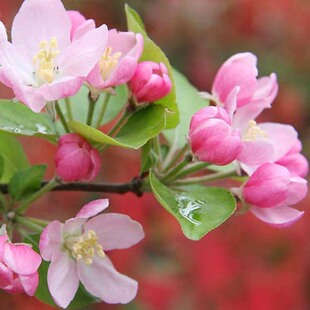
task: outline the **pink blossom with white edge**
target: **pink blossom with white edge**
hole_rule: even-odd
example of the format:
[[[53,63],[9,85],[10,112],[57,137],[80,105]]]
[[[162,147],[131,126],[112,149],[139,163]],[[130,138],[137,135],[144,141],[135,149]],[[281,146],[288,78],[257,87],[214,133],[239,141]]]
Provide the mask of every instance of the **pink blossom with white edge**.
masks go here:
[[[290,207],[300,201],[306,196],[307,190],[307,181],[304,179],[293,175],[284,167],[280,165],[271,163],[266,163],[261,166],[253,173],[245,184],[241,187],[241,200],[250,206],[250,211],[257,217],[263,221],[268,223],[273,226],[280,227],[290,226],[303,216],[304,212],[302,212]]]
[[[139,242],[144,236],[143,230],[140,224],[135,221],[131,220],[128,216],[114,213],[96,215],[108,207],[108,199],[99,199],[91,202],[85,205],[75,217],[68,220],[63,224],[58,221],[54,221],[45,228],[41,236],[39,245],[42,258],[47,261],[51,261],[48,271],[47,279],[49,290],[56,304],[61,307],[66,308],[74,298],[80,282],[90,294],[108,303],[120,303],[124,304],[130,302],[136,295],[138,287],[138,283],[134,280],[117,272],[105,252],[116,249],[124,249],[132,246]]]
[[[70,39],[70,33],[71,23],[66,11],[60,0],[25,0],[14,19],[11,32],[12,36],[12,44],[8,41],[4,25],[0,22],[0,81],[13,90],[16,98],[27,105],[35,112],[40,112],[47,102],[71,96],[77,93],[86,77],[98,61],[106,46],[108,32],[105,24],[88,32],[72,43]]]
[[[256,104],[259,102],[265,105],[270,105],[277,93],[278,87],[275,74],[273,73],[268,77],[264,77],[257,79],[258,72],[257,67],[257,60],[256,56],[248,52],[243,53],[239,53],[232,56],[227,60],[224,63],[217,72],[212,88],[212,94],[205,93],[201,93],[204,98],[212,100],[217,104],[225,107],[228,111],[228,98],[232,96],[232,92],[236,92],[237,87],[239,92],[235,93],[236,99],[236,105],[238,108],[249,104]]]
[[[25,293],[32,296],[34,295],[37,288],[39,279],[37,271],[41,263],[41,259],[40,255],[33,251],[30,245],[22,243],[11,243],[7,234],[5,224],[0,229],[0,288],[10,293]]]
[[[139,63],[133,76],[129,82],[128,85],[132,92],[138,102],[153,102],[162,98],[169,94],[172,87],[172,83],[168,74],[168,70],[164,63],[157,63],[150,61],[145,61]]]
[[[75,133],[66,134],[61,136],[58,142],[58,148],[55,157],[56,174],[63,180],[68,182],[73,181],[85,180],[89,181],[96,177],[100,170],[101,166],[101,162],[100,155],[97,149],[93,148],[84,138]]]
[[[232,130],[230,122],[230,118],[226,110],[220,107],[212,107],[205,107],[194,114],[190,122],[189,135],[189,141],[193,155],[202,161],[209,162],[218,165],[226,165],[235,160],[242,150],[242,146],[239,130]]]

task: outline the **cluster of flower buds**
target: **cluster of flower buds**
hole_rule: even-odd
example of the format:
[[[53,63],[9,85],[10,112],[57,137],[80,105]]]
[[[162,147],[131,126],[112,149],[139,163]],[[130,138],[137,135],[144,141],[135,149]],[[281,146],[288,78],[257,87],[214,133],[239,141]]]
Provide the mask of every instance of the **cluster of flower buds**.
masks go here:
[[[301,217],[303,213],[290,207],[305,197],[307,190],[307,183],[304,178],[308,171],[308,163],[304,156],[300,154],[301,148],[301,143],[294,128],[289,125],[274,123],[261,123],[257,124],[255,120],[265,108],[270,108],[278,89],[276,76],[273,72],[269,77],[257,78],[256,57],[250,53],[241,53],[233,56],[226,61],[219,70],[215,78],[212,88],[212,94],[202,92],[202,96],[215,105],[203,108],[192,117],[189,130],[189,141],[193,155],[199,160],[219,165],[235,164],[237,171],[243,171],[249,175],[249,180],[239,189],[233,189],[240,199],[250,210],[258,218],[274,226],[288,226]]]

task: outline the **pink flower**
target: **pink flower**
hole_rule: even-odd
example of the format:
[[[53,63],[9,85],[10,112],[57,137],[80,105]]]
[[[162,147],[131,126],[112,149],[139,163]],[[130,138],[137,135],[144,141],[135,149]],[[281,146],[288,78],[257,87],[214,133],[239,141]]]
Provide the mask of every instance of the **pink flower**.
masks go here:
[[[242,196],[242,200],[246,203],[251,206],[250,211],[256,216],[262,220],[274,226],[282,227],[291,225],[299,219],[304,213],[290,207],[292,205],[300,201],[306,196],[307,190],[307,181],[297,176],[293,176],[286,168],[280,165],[271,163],[266,163],[261,166],[252,174],[247,182],[243,186],[241,190]]]
[[[218,165],[225,165],[235,160],[241,151],[242,146],[239,130],[232,130],[230,122],[230,118],[226,110],[220,107],[212,107],[205,107],[194,114],[190,123],[189,136],[189,140],[192,152],[199,160],[212,163]]]
[[[222,105],[226,108],[227,104],[227,100],[233,91],[234,92],[238,87],[238,92],[236,95],[236,100],[237,108],[254,102],[262,101],[266,104],[270,104],[274,99],[277,93],[278,88],[274,74],[271,74],[270,77],[264,77],[257,80],[258,71],[256,67],[257,59],[255,55],[248,53],[242,53],[236,54],[229,58],[221,67],[217,73],[212,88],[212,95],[207,95],[208,98],[213,100],[218,104]]]
[[[157,63],[150,61],[145,61],[138,64],[137,68],[131,80],[129,81],[128,85],[135,97],[138,102],[152,102],[160,99],[166,96],[170,91],[172,87],[172,84],[168,74],[168,71],[164,63]]]
[[[132,220],[127,216],[115,213],[96,215],[108,207],[108,199],[102,199],[93,201],[85,205],[80,211],[75,218],[69,219],[63,224],[57,221],[54,221],[48,225],[42,233],[39,245],[42,257],[45,261],[51,261],[48,271],[47,280],[50,292],[56,304],[63,308],[67,307],[74,297],[80,282],[90,294],[108,303],[128,303],[134,298],[137,292],[138,285],[136,281],[128,277],[117,272],[104,251],[109,251],[115,249],[123,249],[132,246],[141,240],[144,236],[143,230],[140,224]]]
[[[96,177],[101,167],[101,161],[99,152],[95,149],[83,138],[77,134],[71,133],[62,136],[58,142],[58,149],[55,156],[56,174],[65,181],[70,182],[70,181],[87,180],[91,180]]]
[[[13,89],[16,98],[26,104],[35,112],[41,111],[47,102],[71,96],[77,93],[86,77],[98,61],[106,46],[108,28],[104,25],[96,29],[89,31],[73,42],[70,41],[70,20],[60,0],[25,0],[14,19],[12,30],[12,43],[8,42],[4,25],[0,22],[0,81]]]
[[[88,76],[87,81],[90,86],[95,89],[100,90],[126,83],[132,78],[137,66],[137,62],[141,55],[143,50],[143,38],[141,34],[136,34],[132,32],[119,32],[115,29],[113,29],[108,31],[108,37],[107,46],[98,63]]]
[[[18,243],[14,244],[10,242],[6,230],[6,226],[2,225],[0,232],[0,288],[11,293],[25,293],[31,296],[34,295],[38,285],[38,273],[37,271],[41,263],[41,256],[32,250],[30,245],[22,243]]]

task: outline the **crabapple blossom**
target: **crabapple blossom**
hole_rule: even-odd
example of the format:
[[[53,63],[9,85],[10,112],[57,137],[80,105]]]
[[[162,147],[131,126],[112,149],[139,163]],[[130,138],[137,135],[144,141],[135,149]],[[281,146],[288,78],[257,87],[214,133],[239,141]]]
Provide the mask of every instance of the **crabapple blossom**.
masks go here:
[[[301,217],[304,213],[290,207],[291,205],[295,204],[304,198],[307,192],[307,181],[300,177],[292,175],[287,168],[280,165],[272,163],[265,163],[255,170],[246,183],[241,188],[242,201],[251,206],[250,211],[256,216],[262,220],[272,225],[281,227],[291,225]]]
[[[30,245],[23,243],[11,243],[6,231],[6,225],[2,225],[0,229],[0,288],[11,293],[25,293],[31,296],[34,295],[38,285],[38,273],[37,271],[41,263],[41,257],[32,249]]]
[[[47,0],[43,1],[31,0],[25,0],[14,19],[11,32],[12,44],[8,41],[4,25],[0,22],[0,81],[13,90],[16,98],[28,106],[35,112],[40,112],[47,102],[71,96],[77,93],[89,72],[93,69],[106,47],[108,33],[106,25],[89,31],[71,43],[70,36],[71,23],[67,13],[60,0]]]
[[[65,181],[91,180],[96,177],[101,167],[101,162],[100,155],[97,149],[93,148],[86,140],[77,134],[73,133],[69,133],[71,134],[66,134],[61,137],[58,142],[58,148],[55,157],[56,173],[59,177]]]
[[[268,77],[264,77],[257,79],[258,71],[256,67],[257,63],[257,59],[256,56],[248,52],[235,54],[231,57],[221,66],[216,75],[212,88],[212,94],[202,93],[203,97],[213,100],[215,103],[228,109],[228,99],[234,91],[236,98],[236,103],[237,107],[241,107],[245,105],[255,103],[270,104],[274,99],[277,93],[278,88],[275,76],[275,74],[272,74]]]
[[[160,99],[166,96],[170,92],[172,85],[170,78],[168,74],[168,70],[163,62],[157,63],[150,61],[145,61],[139,63],[135,72],[128,85],[132,92],[138,102],[152,102]]]
[[[144,237],[144,232],[140,224],[130,219],[128,216],[115,213],[96,215],[108,207],[108,199],[99,199],[91,202],[85,205],[75,217],[68,220],[63,224],[58,221],[51,222],[44,230],[41,236],[39,245],[42,258],[47,261],[51,261],[48,271],[47,279],[49,290],[56,304],[63,308],[67,307],[74,297],[80,282],[90,294],[108,303],[128,303],[134,298],[137,292],[138,283],[134,280],[117,272],[105,252],[115,249],[124,249],[132,246],[138,242]]]
[[[189,131],[189,141],[192,152],[199,160],[219,165],[225,165],[230,163],[237,158],[242,149],[242,145],[239,130],[232,130],[229,116],[225,109],[218,107],[209,106],[202,109],[195,113],[191,119]]]

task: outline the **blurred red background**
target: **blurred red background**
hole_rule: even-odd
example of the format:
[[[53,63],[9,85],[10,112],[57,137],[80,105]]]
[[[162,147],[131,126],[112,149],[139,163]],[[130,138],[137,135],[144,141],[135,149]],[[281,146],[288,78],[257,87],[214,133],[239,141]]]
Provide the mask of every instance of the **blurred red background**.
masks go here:
[[[124,306],[100,304],[89,306],[84,309],[170,310],[209,309],[240,309],[261,310],[310,309],[310,215],[306,208],[310,198],[306,199],[296,207],[306,211],[305,216],[292,227],[279,230],[260,222],[250,214],[232,218],[198,242],[187,240],[183,235],[177,222],[163,210],[151,195],[146,194],[140,199],[131,194],[121,195],[110,195],[67,193],[52,193],[41,199],[32,209],[31,214],[51,220],[57,218],[63,220],[73,216],[84,203],[92,199],[106,197],[110,198],[110,211],[127,214],[142,224],[146,233],[145,241],[131,249],[109,253],[119,271],[139,280],[140,285],[138,295],[134,302]],[[142,15],[150,35],[167,54],[173,66],[184,72],[199,90],[209,90],[217,69],[229,56],[237,52],[250,51],[257,55],[260,76],[276,72],[280,86],[279,93],[272,110],[265,112],[262,119],[291,124],[297,128],[304,143],[304,153],[309,159],[310,147],[309,109],[310,49],[309,40],[310,18],[310,3],[306,0],[164,0],[142,1],[126,1]],[[98,24],[107,23],[109,27],[126,30],[126,22],[123,8],[125,1],[87,0],[64,0],[66,8],[79,10],[89,18],[94,18]],[[99,179],[103,181],[116,182],[127,181],[138,174],[139,152],[111,148],[103,156],[103,166]],[[53,158],[56,148],[47,142],[36,139],[22,139],[31,163],[46,163],[50,164],[46,178],[53,175]],[[10,295],[0,292],[1,309],[51,309],[35,300],[22,295]],[[0,18],[9,29],[22,0],[11,0],[0,3]],[[1,87],[1,98],[13,96],[7,88]]]

